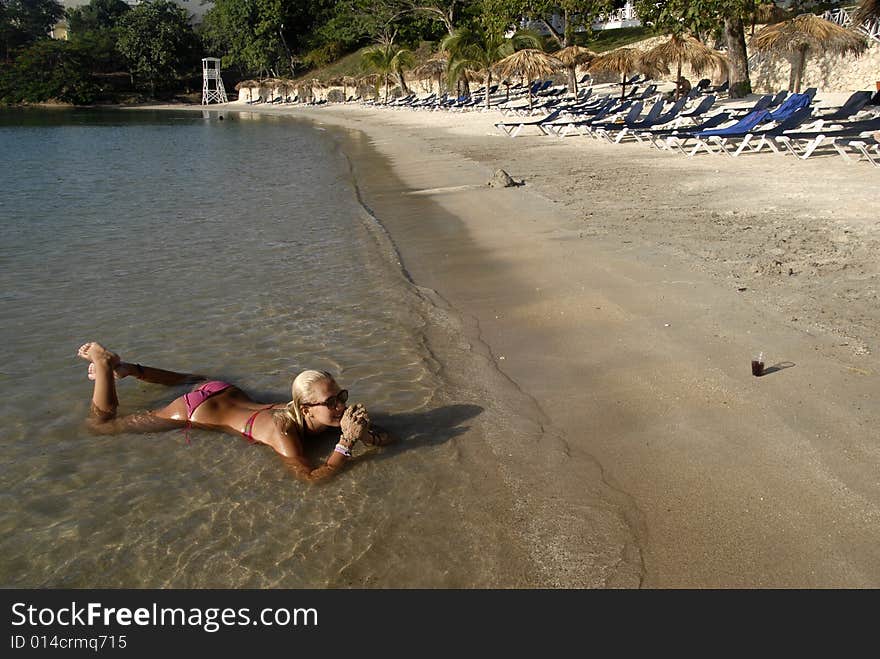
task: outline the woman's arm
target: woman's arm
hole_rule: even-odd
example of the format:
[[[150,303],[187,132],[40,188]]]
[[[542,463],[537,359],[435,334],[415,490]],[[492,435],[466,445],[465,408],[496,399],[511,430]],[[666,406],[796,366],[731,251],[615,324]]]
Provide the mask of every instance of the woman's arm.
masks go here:
[[[283,435],[278,443],[272,445],[281,457],[285,465],[294,477],[300,480],[313,483],[327,480],[337,474],[351,458],[351,451],[356,442],[367,433],[368,418],[362,406],[354,406],[347,409],[342,420],[342,436],[325,462],[320,466],[313,469],[303,454],[300,438],[296,436]]]

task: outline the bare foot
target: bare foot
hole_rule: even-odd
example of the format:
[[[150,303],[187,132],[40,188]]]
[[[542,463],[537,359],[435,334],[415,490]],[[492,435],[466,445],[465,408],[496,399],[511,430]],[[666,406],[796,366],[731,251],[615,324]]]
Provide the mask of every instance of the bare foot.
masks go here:
[[[122,379],[133,374],[137,371],[137,367],[135,365],[125,362],[121,362],[113,368],[115,379]],[[88,367],[88,380],[95,380],[95,368],[94,363],[90,363]]]
[[[120,358],[117,354],[110,351],[97,342],[89,342],[82,345],[77,352],[77,356],[91,362],[93,367],[89,373],[94,373],[94,364],[103,363],[109,364],[112,369],[114,369],[121,364]]]

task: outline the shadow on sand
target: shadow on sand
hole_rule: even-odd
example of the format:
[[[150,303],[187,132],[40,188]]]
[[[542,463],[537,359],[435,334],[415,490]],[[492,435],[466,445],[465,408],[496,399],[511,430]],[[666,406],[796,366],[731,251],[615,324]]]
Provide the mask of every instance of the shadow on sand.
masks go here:
[[[374,423],[390,432],[396,441],[378,451],[370,450],[369,459],[385,459],[403,451],[442,444],[468,431],[470,426],[465,424],[485,410],[481,406],[469,404],[453,404],[424,411],[390,415],[380,414],[371,415]],[[334,434],[331,438],[322,438],[307,449],[309,456],[318,456],[331,450],[338,436]]]
[[[762,377],[796,366],[794,362],[787,361],[785,362],[779,362],[771,366],[765,368],[761,376]]]

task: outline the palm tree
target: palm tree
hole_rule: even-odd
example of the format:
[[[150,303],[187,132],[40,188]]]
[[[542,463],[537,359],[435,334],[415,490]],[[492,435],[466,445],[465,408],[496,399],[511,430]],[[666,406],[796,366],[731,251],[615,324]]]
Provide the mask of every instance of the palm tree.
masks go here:
[[[384,97],[387,104],[389,93],[389,78],[392,73],[396,73],[402,78],[402,68],[411,66],[413,62],[413,54],[408,50],[394,45],[393,38],[384,40],[364,53],[362,57],[363,62],[367,67],[376,71],[383,76],[385,92]]]
[[[490,108],[490,96],[489,91],[492,81],[492,67],[496,62],[522,48],[540,48],[540,37],[533,32],[522,30],[507,38],[500,32],[481,27],[463,27],[455,31],[441,41],[441,48],[449,52],[449,73],[450,83],[453,83],[469,69],[481,70],[485,76],[485,108]]]
[[[795,56],[795,60],[792,64],[791,83],[794,92],[799,92],[808,51],[821,52],[830,52],[840,55],[863,52],[867,48],[866,39],[849,30],[812,14],[801,14],[793,19],[765,27],[751,40],[751,46],[758,51],[779,52]]]

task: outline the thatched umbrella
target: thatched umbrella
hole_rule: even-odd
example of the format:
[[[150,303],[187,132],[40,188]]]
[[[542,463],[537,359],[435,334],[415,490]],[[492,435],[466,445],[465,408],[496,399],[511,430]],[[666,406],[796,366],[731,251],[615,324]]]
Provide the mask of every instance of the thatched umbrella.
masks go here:
[[[448,61],[445,57],[431,57],[421,65],[412,71],[419,79],[432,79],[436,75],[439,95],[442,86],[442,79],[448,68]]]
[[[283,83],[281,79],[275,78],[265,78],[261,83],[261,87],[269,91],[271,98],[268,100],[274,100],[274,95],[276,91],[280,88]]]
[[[668,72],[668,70],[645,61],[643,52],[634,48],[623,47],[600,55],[591,61],[589,68],[590,72],[613,72],[622,75],[621,86],[621,98],[624,98],[626,85],[627,75],[632,72],[644,73],[652,77],[662,72]]]
[[[778,23],[792,17],[791,13],[775,4],[772,0],[758,3],[750,13],[751,23],[751,36],[754,36],[756,24],[768,25]]]
[[[751,40],[750,44],[755,50],[767,52],[778,52],[794,56],[792,65],[791,82],[795,92],[799,92],[807,53],[808,51],[829,52],[840,55],[850,53],[859,54],[867,48],[865,39],[850,30],[812,14],[802,14],[794,18],[777,24],[767,26],[758,32]]]
[[[535,80],[545,78],[551,75],[557,70],[563,67],[563,63],[558,59],[545,53],[541,50],[528,48],[516,52],[500,60],[496,65],[497,69],[504,78],[514,75],[524,78],[528,84],[529,104],[530,110],[533,104],[532,97],[531,83]]]
[[[381,75],[377,73],[371,73],[360,76],[357,81],[359,91],[362,86],[367,88],[372,92],[374,96],[378,96],[378,86],[382,79]]]
[[[569,73],[569,90],[576,95],[578,90],[577,85],[576,66],[590,61],[597,56],[597,53],[578,45],[572,45],[555,52],[553,56],[560,60]]]
[[[343,93],[346,102],[348,100],[347,89],[348,86],[356,87],[357,83],[357,79],[354,77],[345,75],[341,77],[343,88]]]
[[[880,19],[880,0],[862,0],[854,17],[855,24],[859,24],[874,19]]]
[[[275,89],[282,95],[282,100],[286,100],[291,90],[295,89],[295,84],[292,80],[284,79],[274,79]]]
[[[317,100],[315,92],[317,90],[325,90],[329,87],[324,82],[316,78],[312,78],[309,82],[310,92],[311,92],[312,100]]]
[[[678,83],[681,78],[682,64],[687,63],[695,72],[700,73],[710,68],[717,68],[719,60],[713,50],[691,35],[672,35],[667,41],[663,42],[643,54],[643,62],[657,68],[665,68],[674,63],[677,68],[675,77],[676,83],[675,99],[679,99],[680,87]]]
[[[244,80],[239,82],[235,85],[234,89],[239,92],[239,99],[241,99],[241,91],[247,89],[248,101],[253,101],[253,94],[252,89],[258,86],[258,83],[254,80]]]

